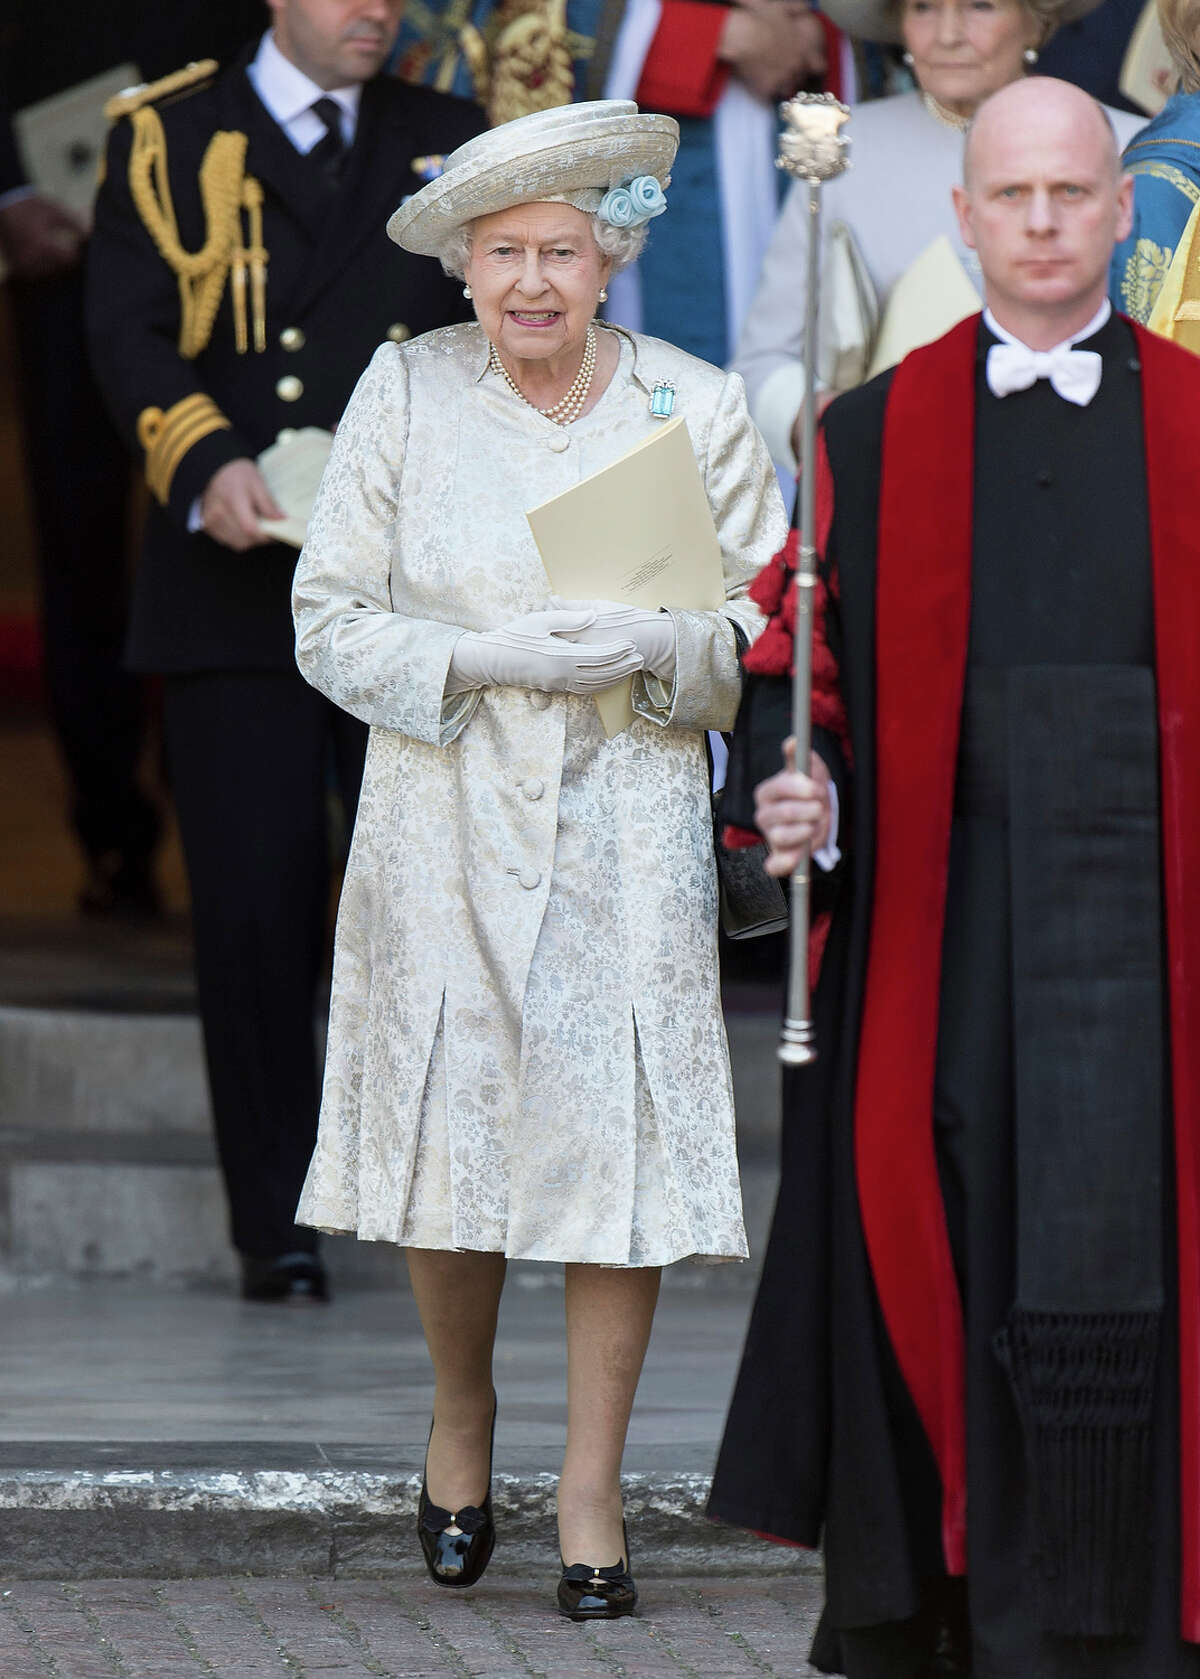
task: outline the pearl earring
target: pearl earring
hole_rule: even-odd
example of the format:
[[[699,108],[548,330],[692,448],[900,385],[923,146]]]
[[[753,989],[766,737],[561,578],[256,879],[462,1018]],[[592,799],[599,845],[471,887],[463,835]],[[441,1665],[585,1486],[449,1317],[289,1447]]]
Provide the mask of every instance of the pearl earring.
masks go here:
[[[469,284],[465,284],[463,287],[462,292],[464,299],[471,300],[473,296],[472,290]]]
[[[1029,47],[1024,50],[1023,57],[1026,66],[1031,68],[1038,62],[1039,54],[1036,49]]]
[[[913,55],[910,51],[906,50],[901,55],[902,62],[906,67],[911,68],[914,63]]]
[[[607,289],[602,287],[598,295],[598,301],[601,303],[607,302],[608,298]]]

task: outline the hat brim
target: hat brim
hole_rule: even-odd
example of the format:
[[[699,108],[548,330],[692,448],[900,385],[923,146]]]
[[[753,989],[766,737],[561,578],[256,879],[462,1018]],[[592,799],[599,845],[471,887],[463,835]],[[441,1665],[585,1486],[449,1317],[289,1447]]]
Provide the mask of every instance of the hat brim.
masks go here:
[[[678,145],[679,125],[668,116],[639,112],[631,101],[596,101],[538,113],[518,119],[472,139],[448,157],[444,172],[401,205],[386,223],[389,237],[409,252],[437,257],[457,230],[481,216],[526,203],[538,202],[590,189],[606,191],[639,175],[650,175],[666,186]]]
[[[822,9],[834,24],[857,39],[886,44],[903,44],[903,34],[900,26],[901,4],[889,4],[887,0],[822,0]],[[1065,0],[1058,8],[1054,28],[1077,21],[1095,9],[1102,0]]]

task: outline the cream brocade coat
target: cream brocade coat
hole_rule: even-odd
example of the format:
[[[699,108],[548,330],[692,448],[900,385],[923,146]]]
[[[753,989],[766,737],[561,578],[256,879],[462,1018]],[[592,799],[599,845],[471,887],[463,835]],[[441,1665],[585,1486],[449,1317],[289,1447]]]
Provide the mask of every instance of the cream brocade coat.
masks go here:
[[[753,638],[761,623],[746,587],[784,539],[786,520],[768,453],[749,419],[741,381],[656,340],[622,334],[620,367],[593,412],[564,430],[521,403],[487,367],[487,339],[475,324],[380,348],[357,387],[338,432],[294,583],[298,662],[310,683],[372,726],[361,797],[339,913],[320,1132],[297,1217],[322,1229],[431,1248],[497,1251],[516,1257],[623,1265],[745,1256],[730,1074],[718,989],[715,886],[704,731],[732,726],[740,689],[734,622]],[[523,513],[610,462],[652,431],[650,388],[674,380],[721,539],[728,599],[721,612],[678,612],[675,684],[636,677],[634,725],[608,742],[590,698],[494,687],[443,698],[453,645],[464,628],[482,632],[548,604],[549,585]]]

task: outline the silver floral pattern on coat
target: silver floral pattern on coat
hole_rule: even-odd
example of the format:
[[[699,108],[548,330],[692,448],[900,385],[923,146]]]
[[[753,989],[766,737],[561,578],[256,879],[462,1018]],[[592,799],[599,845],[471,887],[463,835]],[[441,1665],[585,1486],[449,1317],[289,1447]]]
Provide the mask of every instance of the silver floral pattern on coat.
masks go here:
[[[740,691],[734,623],[751,639],[762,625],[746,587],[784,539],[786,520],[767,450],[748,417],[742,382],[657,341],[623,334],[619,370],[593,411],[564,431],[521,403],[486,367],[487,339],[471,324],[377,351],[340,424],[294,584],[298,663],[311,683],[371,726],[365,777],[338,919],[328,1048],[319,1136],[297,1217],[320,1228],[419,1246],[626,1266],[745,1256],[728,1056],[718,994],[716,912],[704,731],[732,726]],[[720,535],[728,595],[720,612],[678,612],[675,682],[636,679],[634,725],[608,742],[590,699],[497,687],[443,699],[452,646],[464,629],[484,630],[547,604],[550,588],[523,513],[623,454],[653,428],[648,393],[659,379],[674,380]]]

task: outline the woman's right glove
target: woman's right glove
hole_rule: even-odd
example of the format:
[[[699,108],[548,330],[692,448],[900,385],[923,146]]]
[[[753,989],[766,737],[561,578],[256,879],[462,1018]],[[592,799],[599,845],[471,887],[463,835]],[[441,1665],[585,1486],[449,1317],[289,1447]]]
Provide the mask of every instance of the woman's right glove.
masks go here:
[[[591,645],[577,644],[569,638],[596,622],[593,611],[554,610],[527,614],[492,632],[465,632],[454,645],[445,690],[448,697],[481,686],[509,686],[586,695],[602,690],[643,668],[642,656],[630,640],[613,640]]]

